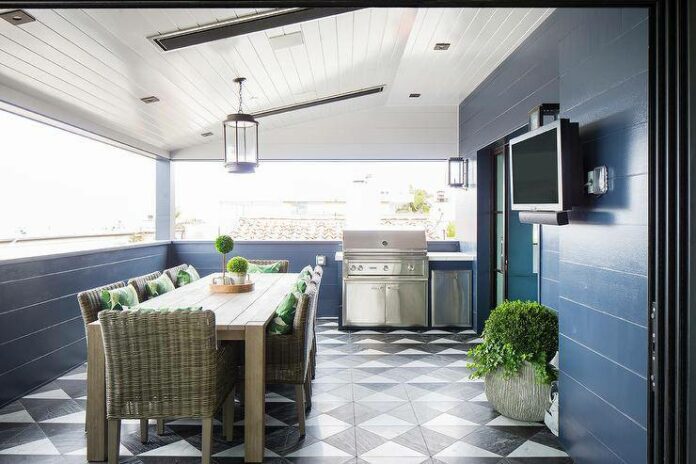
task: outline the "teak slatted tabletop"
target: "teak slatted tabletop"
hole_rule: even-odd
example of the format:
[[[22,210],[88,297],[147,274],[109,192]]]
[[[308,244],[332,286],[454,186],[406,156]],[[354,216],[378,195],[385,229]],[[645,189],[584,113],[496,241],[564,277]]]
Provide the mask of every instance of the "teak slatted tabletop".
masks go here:
[[[140,304],[141,308],[166,308],[200,306],[205,310],[214,310],[216,318],[216,332],[218,340],[239,340],[245,342],[245,462],[262,462],[264,453],[265,347],[266,326],[273,315],[277,305],[298,278],[298,274],[254,274],[255,289],[250,293],[211,293],[208,287],[217,273]],[[105,368],[104,349],[100,325],[98,321],[88,325],[87,455],[89,461],[104,461],[107,457],[106,441],[107,429],[105,391]]]

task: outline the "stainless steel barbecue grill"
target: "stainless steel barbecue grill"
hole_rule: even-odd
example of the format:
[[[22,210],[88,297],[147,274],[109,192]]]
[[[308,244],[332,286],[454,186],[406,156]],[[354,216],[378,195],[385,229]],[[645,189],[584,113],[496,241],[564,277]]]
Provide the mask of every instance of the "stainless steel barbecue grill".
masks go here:
[[[343,230],[343,296],[342,325],[347,326],[371,327],[380,326],[427,326],[427,271],[428,267],[425,230],[385,230]]]

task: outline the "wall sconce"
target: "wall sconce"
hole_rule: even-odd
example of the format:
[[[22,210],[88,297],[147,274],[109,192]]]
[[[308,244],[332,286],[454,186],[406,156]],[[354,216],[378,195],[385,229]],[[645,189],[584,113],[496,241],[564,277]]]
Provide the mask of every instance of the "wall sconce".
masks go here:
[[[469,184],[468,178],[469,176],[469,160],[461,157],[453,157],[448,159],[448,184],[452,187],[459,187],[468,188]]]

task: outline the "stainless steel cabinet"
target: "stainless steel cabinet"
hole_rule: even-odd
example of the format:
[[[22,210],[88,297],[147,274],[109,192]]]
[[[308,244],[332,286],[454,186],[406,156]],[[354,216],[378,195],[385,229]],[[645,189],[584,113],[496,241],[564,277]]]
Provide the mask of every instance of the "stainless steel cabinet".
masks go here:
[[[384,282],[358,281],[345,282],[344,308],[343,323],[347,325],[366,326],[381,326],[385,325],[385,305],[386,301],[385,286]]]
[[[423,280],[413,281],[385,282],[371,281],[349,281],[345,283],[345,303],[343,319],[345,325],[364,326],[425,326],[427,322],[427,282]]]
[[[471,301],[472,291],[472,270],[431,270],[431,298],[432,326],[437,327],[449,326],[460,327],[472,327],[472,305]]]
[[[427,306],[427,283],[424,281],[402,282],[396,283],[387,283],[386,288],[386,323],[390,326],[423,326],[427,324],[427,315],[425,309]]]

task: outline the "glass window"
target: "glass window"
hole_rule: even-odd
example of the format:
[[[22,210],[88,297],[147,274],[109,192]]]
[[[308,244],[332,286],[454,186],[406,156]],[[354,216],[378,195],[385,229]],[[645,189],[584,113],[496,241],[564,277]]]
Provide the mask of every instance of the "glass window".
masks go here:
[[[254,174],[230,174],[224,170],[222,162],[174,162],[176,211],[176,237],[180,239],[210,239],[219,233],[228,233],[238,240],[340,240],[343,228],[366,228],[379,226],[424,227],[430,240],[455,239],[453,193],[447,185],[447,161],[423,162],[383,162],[347,161],[323,162],[262,162]]]
[[[0,135],[3,145],[0,155],[0,182],[2,197],[0,204],[0,259],[103,247],[152,240],[154,236],[155,182],[155,160],[129,151],[4,111],[0,111]]]

